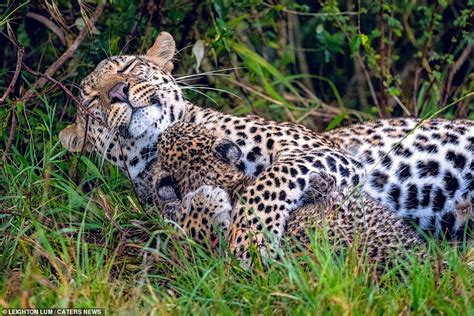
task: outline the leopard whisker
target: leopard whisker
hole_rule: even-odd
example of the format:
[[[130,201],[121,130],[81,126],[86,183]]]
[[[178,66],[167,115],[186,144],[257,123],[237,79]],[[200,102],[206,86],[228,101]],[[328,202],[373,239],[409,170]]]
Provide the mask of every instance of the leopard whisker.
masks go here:
[[[207,75],[203,75],[197,74],[195,76],[187,78],[179,78],[179,80],[175,80],[176,83],[180,83],[190,81],[199,79],[206,76]],[[231,74],[217,73],[211,75],[214,76],[221,76],[228,77],[232,76]]]
[[[104,165],[105,158],[107,153],[107,150],[117,134],[115,129],[108,130],[107,128],[107,132],[102,140],[104,141],[104,145],[102,149],[101,156],[101,160],[99,165],[99,169],[101,172]]]
[[[195,89],[192,87],[181,87],[181,89],[186,90],[190,90],[202,95],[211,100],[214,104],[218,105],[218,103],[211,97],[200,91]]]
[[[107,134],[105,134],[104,140],[104,144],[103,149],[101,154],[101,158],[102,158],[99,166],[99,170],[103,171],[102,170],[106,155],[106,152],[110,145],[114,139],[116,135],[116,130],[115,129],[109,130]]]
[[[182,89],[185,88],[190,88],[208,90],[222,92],[226,93],[235,97],[241,100],[242,100],[242,98],[234,93],[226,90],[207,86],[208,85],[186,85],[185,87],[181,87]]]
[[[70,84],[74,87],[80,90],[82,90],[82,89],[80,85],[70,80],[63,80],[66,82]]]
[[[187,78],[190,78],[198,76],[213,75],[219,73],[234,70],[243,69],[246,67],[230,67],[232,68],[228,68],[210,71],[204,72],[199,73],[195,74],[180,76],[176,76],[175,79],[179,80]]]

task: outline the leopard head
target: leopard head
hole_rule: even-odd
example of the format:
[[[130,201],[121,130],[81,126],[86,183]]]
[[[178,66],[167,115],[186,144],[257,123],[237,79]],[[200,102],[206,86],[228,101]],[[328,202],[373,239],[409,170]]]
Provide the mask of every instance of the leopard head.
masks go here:
[[[244,172],[238,169],[238,165],[242,157],[242,152],[236,143],[224,138],[219,138],[210,131],[196,124],[180,122],[167,129],[163,134],[157,148],[158,157],[154,173],[154,186],[157,191],[164,186],[170,186],[163,182],[170,182],[169,178],[176,182],[169,191],[178,196],[195,190],[204,185],[208,185],[221,188],[231,195],[238,192],[242,186],[251,180]],[[171,192],[176,189],[180,192]]]
[[[159,136],[164,130],[181,119],[187,106],[186,102],[183,98],[182,92],[171,73],[173,66],[172,60],[175,53],[175,41],[169,33],[161,32],[146,55],[132,56],[116,56],[108,58],[99,63],[95,69],[82,80],[80,98],[81,105],[76,116],[75,122],[62,130],[59,136],[63,146],[72,152],[86,151],[95,152],[112,163],[128,170],[133,179],[153,160]]]

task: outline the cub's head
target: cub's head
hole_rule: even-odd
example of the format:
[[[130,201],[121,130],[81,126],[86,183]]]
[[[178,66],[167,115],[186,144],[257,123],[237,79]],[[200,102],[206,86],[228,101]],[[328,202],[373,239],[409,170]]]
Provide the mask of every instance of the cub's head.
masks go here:
[[[159,135],[168,127],[182,118],[187,105],[183,98],[181,90],[171,75],[173,67],[172,60],[175,53],[175,43],[173,38],[169,33],[161,32],[154,44],[144,56],[117,56],[108,58],[99,63],[95,69],[82,80],[81,87],[80,100],[82,105],[77,114],[75,122],[64,129],[59,135],[62,145],[72,152],[84,151],[95,151],[105,159],[121,167],[127,167],[132,177],[136,176],[152,158]]]
[[[170,186],[174,188],[167,190],[176,195],[185,194],[195,190],[204,185],[208,185],[221,188],[231,195],[249,180],[243,171],[239,170],[237,166],[242,157],[242,153],[238,145],[229,140],[216,137],[208,130],[198,125],[180,122],[167,129],[162,135],[157,151],[158,157],[154,174],[155,189],[159,192],[163,186]],[[175,180],[175,184],[166,183]],[[175,190],[180,192],[173,192]]]

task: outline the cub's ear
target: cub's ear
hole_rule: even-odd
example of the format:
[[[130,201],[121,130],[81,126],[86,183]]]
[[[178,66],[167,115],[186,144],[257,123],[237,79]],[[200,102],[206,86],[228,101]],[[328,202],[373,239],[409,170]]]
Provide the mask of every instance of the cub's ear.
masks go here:
[[[85,138],[85,130],[80,124],[74,123],[65,128],[59,133],[59,137],[62,145],[67,149],[72,152],[81,152],[83,146],[85,151],[90,151],[92,148],[91,144],[88,141],[84,146]]]
[[[174,56],[176,48],[175,42],[171,34],[167,32],[161,32],[158,36],[154,43],[152,47],[147,51],[146,56],[147,57],[165,69],[170,72],[173,70],[173,65],[172,60]]]
[[[218,139],[213,145],[213,150],[215,155],[220,159],[225,162],[230,164],[235,165],[239,162],[242,156],[242,152],[238,145],[231,141],[227,139]]]

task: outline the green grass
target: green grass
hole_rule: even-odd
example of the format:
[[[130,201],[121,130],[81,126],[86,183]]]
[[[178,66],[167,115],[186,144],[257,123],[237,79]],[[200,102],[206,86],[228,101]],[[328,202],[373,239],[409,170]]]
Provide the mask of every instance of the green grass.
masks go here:
[[[230,314],[234,313],[271,314],[350,314],[363,315],[386,314],[474,314],[474,271],[469,269],[467,262],[472,261],[473,254],[468,251],[460,252],[446,243],[432,247],[432,255],[439,256],[447,263],[444,271],[440,272],[438,265],[401,264],[381,274],[374,273],[374,268],[351,252],[337,256],[330,248],[324,235],[316,237],[310,253],[289,254],[280,262],[271,262],[266,270],[242,271],[233,259],[221,254],[211,254],[189,241],[178,241],[173,230],[162,222],[156,211],[143,209],[134,197],[127,180],[120,171],[92,155],[77,156],[66,153],[58,142],[57,131],[65,124],[54,118],[55,109],[45,100],[45,109],[24,109],[21,118],[27,115],[31,124],[22,124],[17,136],[21,137],[12,148],[12,157],[3,163],[0,178],[0,307],[101,307],[111,314],[122,312],[169,314]],[[124,231],[134,232],[125,237]]]

